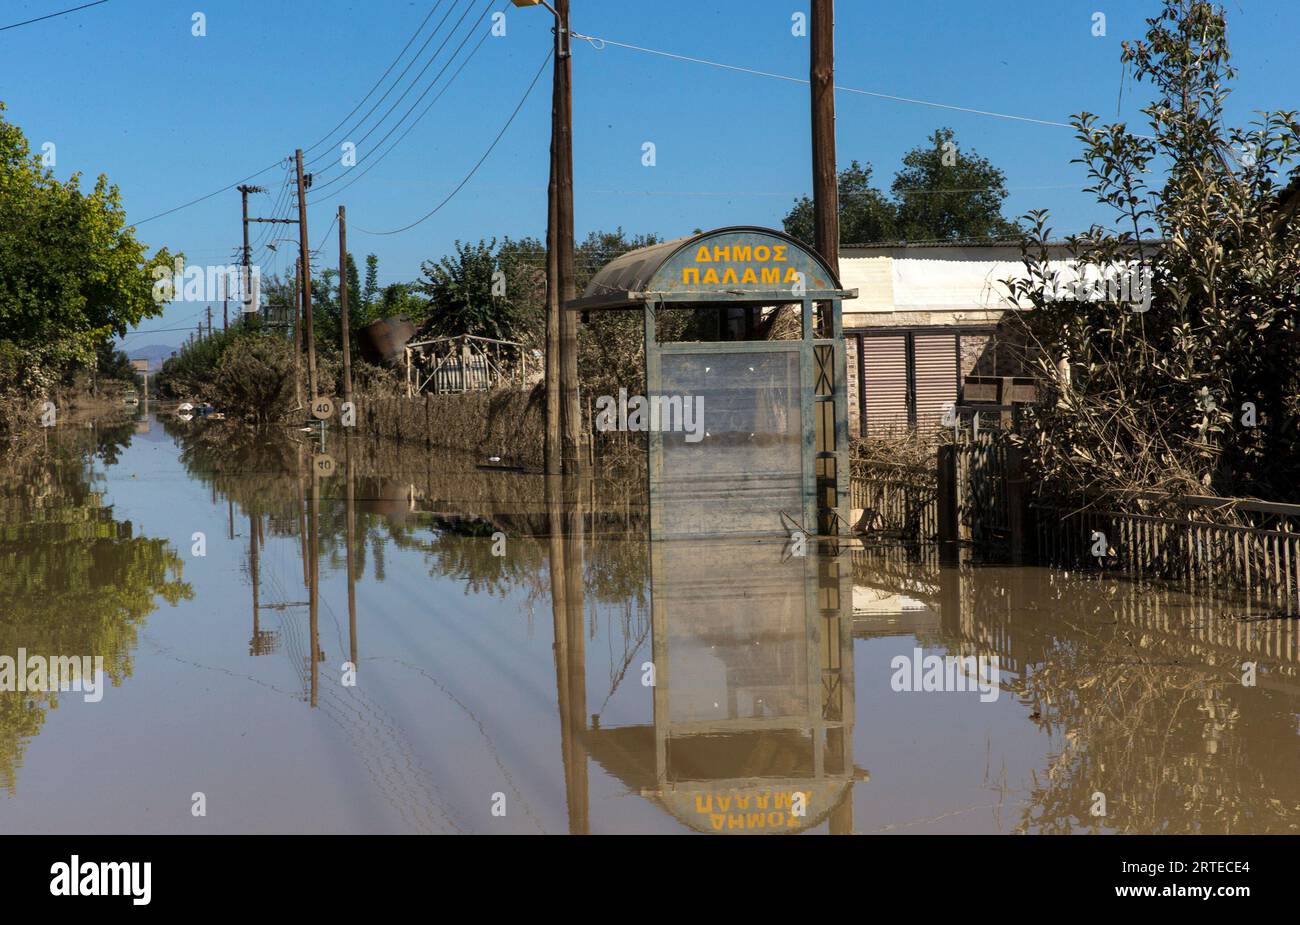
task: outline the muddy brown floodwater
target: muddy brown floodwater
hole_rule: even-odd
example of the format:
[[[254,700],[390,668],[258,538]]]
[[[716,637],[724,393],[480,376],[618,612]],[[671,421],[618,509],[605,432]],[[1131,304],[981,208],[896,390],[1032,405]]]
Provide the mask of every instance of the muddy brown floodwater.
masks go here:
[[[0,491],[0,656],[102,656],[106,682],[98,700],[79,692],[0,691],[0,831],[12,833],[274,833],[852,832],[867,833],[1295,832],[1300,824],[1300,662],[1295,621],[1241,619],[1239,603],[1150,584],[1036,568],[940,567],[931,550],[854,544],[793,554],[786,539],[647,541],[645,500],[637,479],[602,478],[557,488],[536,476],[476,469],[473,460],[328,435],[333,473],[315,472],[308,435],[235,439],[219,425],[150,419],[123,426],[64,431],[4,466]]]

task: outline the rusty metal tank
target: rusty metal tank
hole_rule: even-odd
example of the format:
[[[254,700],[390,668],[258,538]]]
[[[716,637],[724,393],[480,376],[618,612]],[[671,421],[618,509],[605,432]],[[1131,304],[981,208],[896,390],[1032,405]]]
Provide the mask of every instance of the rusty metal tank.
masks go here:
[[[373,322],[359,329],[357,333],[359,347],[364,358],[373,363],[393,366],[403,362],[405,344],[414,336],[416,328],[409,318],[402,316],[394,316]]]

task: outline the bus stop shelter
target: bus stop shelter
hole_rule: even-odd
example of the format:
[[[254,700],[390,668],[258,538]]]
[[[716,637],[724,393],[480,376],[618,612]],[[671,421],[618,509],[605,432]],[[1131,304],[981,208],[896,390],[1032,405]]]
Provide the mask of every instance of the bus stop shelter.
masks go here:
[[[780,231],[757,227],[727,227],[629,252],[604,266],[567,310],[587,312],[622,310],[644,314],[647,418],[642,427],[648,434],[651,538],[786,534],[829,536],[845,531],[849,486],[846,374],[841,302],[858,294],[842,289],[834,273],[811,249]],[[673,312],[686,312],[691,321],[687,337],[664,339],[665,321]],[[817,330],[818,305],[829,320],[829,330]]]

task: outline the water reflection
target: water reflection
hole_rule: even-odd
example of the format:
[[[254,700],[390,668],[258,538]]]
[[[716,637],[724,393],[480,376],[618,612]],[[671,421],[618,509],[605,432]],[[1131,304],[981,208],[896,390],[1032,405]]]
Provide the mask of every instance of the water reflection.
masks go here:
[[[1040,569],[939,567],[933,555],[874,549],[854,555],[857,586],[899,606],[876,607],[856,619],[856,631],[899,637],[907,645],[918,642],[963,655],[996,655],[1000,659],[1003,686],[1047,744],[1046,759],[1021,785],[1003,793],[1015,814],[1009,831],[1034,833],[1109,832],[1138,833],[1283,833],[1300,828],[1300,653],[1294,621],[1255,621],[1238,618],[1240,601],[1212,594]],[[1093,815],[1098,793],[1105,795],[1106,815]]]
[[[851,783],[867,776],[853,766],[853,651],[845,623],[848,589],[835,544],[820,543],[803,556],[789,556],[784,538],[662,540],[652,546],[653,661],[642,667],[653,670],[653,723],[591,731],[592,751],[603,767],[692,829],[707,832],[764,834],[800,831],[830,818],[832,832],[852,831]]]
[[[0,654],[15,657],[20,649],[39,656],[102,656],[107,680],[116,688],[133,674],[138,630],[162,599],[173,605],[192,596],[191,587],[181,579],[182,564],[176,550],[164,541],[138,535],[130,521],[119,519],[94,482],[92,459],[112,466],[130,439],[131,424],[118,428],[76,430],[38,450],[15,451],[5,461],[5,475],[0,481]],[[60,706],[59,691],[0,691],[0,787],[14,795],[27,743],[41,732],[48,712]]]
[[[166,657],[136,639],[158,599],[209,606],[174,624],[167,642],[195,640],[176,670],[207,680],[215,667],[244,708],[193,730],[173,730],[176,751],[255,740],[241,756],[241,774],[281,781],[230,828],[306,829],[316,817],[337,831],[695,831],[719,834],[876,831],[1165,832],[1294,832],[1300,823],[1300,652],[1294,622],[1238,620],[1233,599],[1032,568],[940,567],[933,550],[810,542],[799,556],[784,538],[648,539],[644,474],[577,480],[479,470],[472,460],[330,434],[333,476],[312,465],[321,448],[313,435],[251,435],[159,418],[151,433],[170,475],[156,484],[164,505],[197,486],[236,553],[229,571],[202,566],[183,583],[175,548],[144,537],[101,494],[89,459],[117,486],[133,478],[132,427],[70,435],[60,451],[14,463],[0,488],[3,513],[0,654],[22,647],[103,654],[115,684],[131,676],[134,660]],[[990,704],[952,694],[900,694],[890,690],[891,658],[915,651],[999,658],[1001,696]],[[53,702],[0,694],[0,781],[14,793],[23,752]],[[160,723],[212,696],[204,680],[135,707]],[[167,782],[143,754],[126,756],[147,792]],[[488,809],[498,793],[511,808],[503,818]],[[218,793],[237,784],[217,774],[207,785]],[[1092,815],[1097,792],[1106,795],[1107,815]],[[99,799],[131,801],[130,792],[104,791]],[[303,750],[289,759],[280,754],[287,739]],[[1258,683],[1242,684],[1248,662]]]

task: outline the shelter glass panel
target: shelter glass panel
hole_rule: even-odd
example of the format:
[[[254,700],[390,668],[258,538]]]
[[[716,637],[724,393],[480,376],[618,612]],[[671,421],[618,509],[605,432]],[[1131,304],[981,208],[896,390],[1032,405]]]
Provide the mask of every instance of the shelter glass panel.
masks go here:
[[[799,354],[795,352],[735,353],[694,351],[689,353],[663,353],[658,394],[669,399],[681,395],[683,407],[693,401],[703,420],[695,422],[696,430],[672,429],[661,420],[662,467],[651,471],[652,503],[657,504],[660,533],[665,536],[779,532],[803,520],[803,432]],[[782,512],[790,519],[783,525]]]

